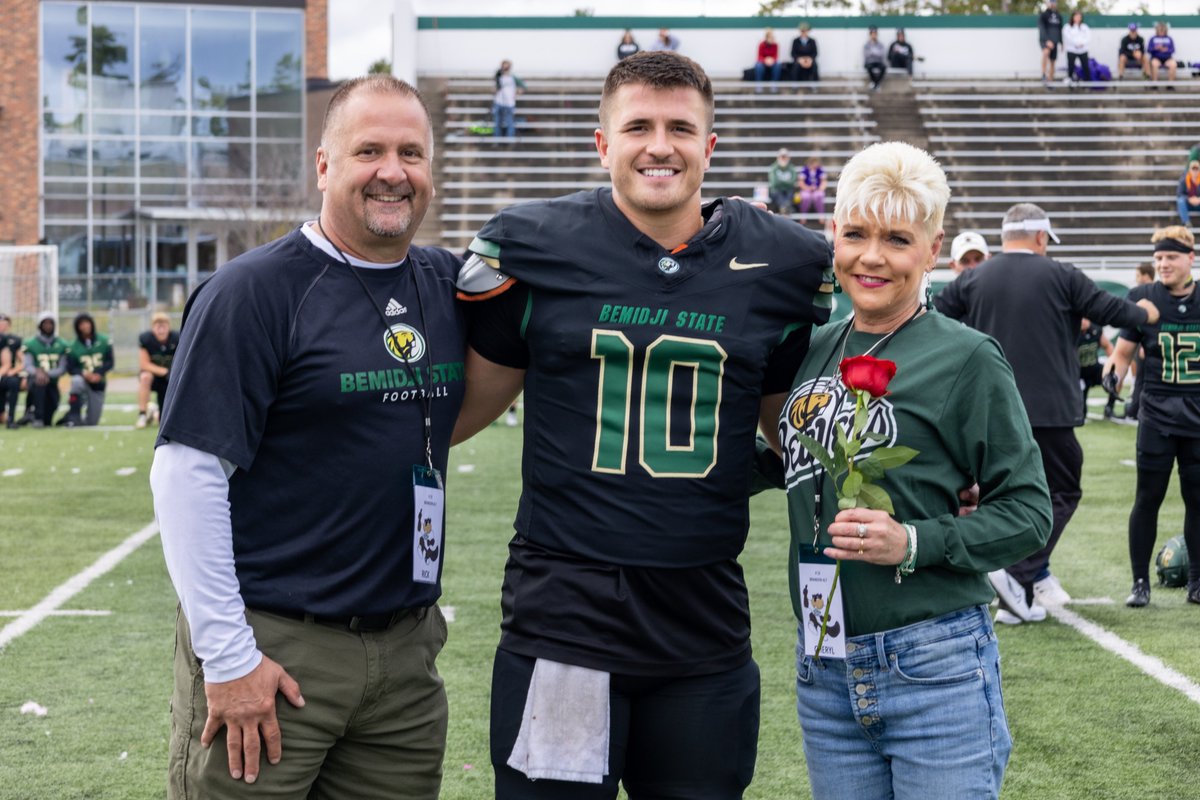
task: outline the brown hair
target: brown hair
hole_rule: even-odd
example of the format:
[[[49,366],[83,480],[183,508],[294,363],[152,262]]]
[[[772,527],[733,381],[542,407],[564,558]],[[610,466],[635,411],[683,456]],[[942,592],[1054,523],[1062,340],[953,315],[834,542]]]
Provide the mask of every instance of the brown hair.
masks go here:
[[[340,108],[359,90],[380,94],[388,94],[416,99],[424,112],[428,126],[432,136],[433,122],[427,105],[417,89],[407,82],[388,74],[371,74],[344,81],[331,98],[325,113],[321,133],[321,146],[328,149],[328,134],[335,124]]]
[[[601,127],[605,125],[613,97],[620,88],[626,85],[642,85],[655,90],[669,90],[679,88],[693,88],[701,94],[707,110],[706,132],[712,132],[714,116],[714,101],[711,81],[699,64],[687,57],[671,51],[644,51],[632,55],[616,64],[609,72],[604,85],[599,111]]]

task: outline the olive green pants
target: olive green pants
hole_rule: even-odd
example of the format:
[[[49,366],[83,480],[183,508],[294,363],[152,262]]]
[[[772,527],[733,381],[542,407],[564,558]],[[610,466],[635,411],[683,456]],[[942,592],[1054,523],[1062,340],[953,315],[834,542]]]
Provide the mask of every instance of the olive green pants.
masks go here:
[[[217,800],[227,798],[338,800],[378,798],[436,799],[440,790],[448,711],[443,682],[435,669],[435,658],[446,642],[446,622],[436,605],[421,616],[411,615],[381,632],[360,632],[253,611],[246,611],[260,650],[281,665],[299,683],[306,705],[298,710],[277,694],[277,711],[282,737],[282,759],[278,765],[268,764],[264,745],[259,776],[254,785],[230,778],[224,727],[208,749],[199,744],[207,715],[203,670],[191,647],[190,631],[181,612],[177,618],[168,797],[174,800]]]

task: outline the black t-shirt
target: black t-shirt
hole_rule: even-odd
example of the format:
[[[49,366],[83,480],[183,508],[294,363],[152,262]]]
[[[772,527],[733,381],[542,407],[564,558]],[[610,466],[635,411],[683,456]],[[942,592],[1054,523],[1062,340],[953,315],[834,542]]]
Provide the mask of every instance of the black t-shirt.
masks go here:
[[[465,329],[453,292],[460,260],[446,251],[413,247],[405,264],[391,269],[355,269],[322,253],[298,230],[223,265],[189,300],[172,371],[159,440],[177,442],[225,458],[238,467],[229,482],[235,564],[243,598],[249,607],[326,615],[377,614],[434,603],[441,585],[413,582],[413,466],[425,463],[421,395],[431,396],[434,465],[444,473],[450,435],[462,400]],[[400,355],[410,356],[411,376]],[[379,313],[387,307],[387,328]],[[369,299],[354,270],[370,290]]]
[[[12,358],[12,364],[17,367],[21,366],[20,354],[23,344],[22,338],[12,333],[0,334],[0,350],[6,349],[10,351]]]
[[[1121,39],[1119,47],[1119,52],[1129,57],[1137,56],[1144,52],[1145,43],[1140,35],[1127,35]]]
[[[1143,346],[1145,357],[1137,378],[1143,382],[1138,416],[1139,422],[1173,435],[1200,438],[1200,295],[1195,291],[1185,297],[1174,297],[1162,283],[1154,282],[1133,287],[1127,296],[1132,302],[1148,297],[1161,313],[1158,323],[1137,328],[1123,328],[1118,336]]]
[[[1062,32],[1063,22],[1060,13],[1055,9],[1046,9],[1040,13],[1038,21],[1040,44],[1044,44],[1045,41],[1050,41],[1058,44],[1062,44]]]
[[[159,341],[151,329],[140,334],[138,341],[140,348],[147,351],[151,364],[170,369],[179,343],[179,333],[175,331],[169,331],[167,340],[163,342]]]
[[[630,674],[682,674],[731,668],[749,657],[747,595],[736,558],[745,542],[755,432],[761,395],[786,391],[807,348],[810,324],[827,319],[831,287],[830,249],[820,236],[740,202],[719,201],[705,208],[707,224],[686,246],[669,253],[634,227],[616,208],[608,189],[510,208],[490,220],[471,247],[477,255],[498,260],[501,271],[518,279],[517,287],[473,308],[471,344],[485,359],[526,370],[523,487],[505,585],[504,647],[524,654]]]

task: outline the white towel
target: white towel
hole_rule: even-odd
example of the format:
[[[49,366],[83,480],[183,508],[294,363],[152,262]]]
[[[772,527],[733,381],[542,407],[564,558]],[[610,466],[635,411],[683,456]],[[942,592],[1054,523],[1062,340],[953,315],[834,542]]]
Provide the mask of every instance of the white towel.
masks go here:
[[[531,779],[549,779],[598,784],[607,776],[610,730],[609,673],[541,659],[536,659],[525,705],[520,730],[507,763]]]

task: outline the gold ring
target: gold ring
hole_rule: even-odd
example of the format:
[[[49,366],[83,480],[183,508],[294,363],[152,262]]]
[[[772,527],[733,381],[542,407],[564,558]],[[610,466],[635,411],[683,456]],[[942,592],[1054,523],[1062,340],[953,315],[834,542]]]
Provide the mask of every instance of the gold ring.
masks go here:
[[[863,548],[860,546],[858,550],[858,554],[863,554],[864,552]]]

